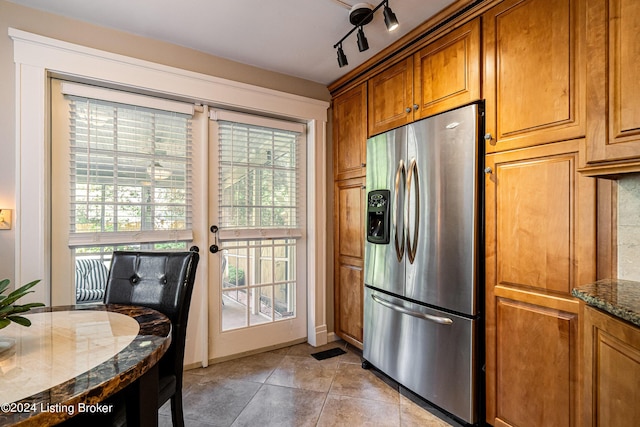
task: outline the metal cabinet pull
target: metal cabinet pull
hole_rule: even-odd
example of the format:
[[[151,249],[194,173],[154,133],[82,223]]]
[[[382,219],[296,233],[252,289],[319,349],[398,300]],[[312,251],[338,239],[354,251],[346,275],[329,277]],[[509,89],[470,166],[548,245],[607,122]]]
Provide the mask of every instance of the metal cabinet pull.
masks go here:
[[[374,301],[388,308],[401,313],[426,320],[434,322],[439,324],[448,325],[453,324],[453,320],[450,318],[430,315],[410,310],[402,306],[397,305],[391,302],[384,299],[378,297],[372,294],[371,296]]]

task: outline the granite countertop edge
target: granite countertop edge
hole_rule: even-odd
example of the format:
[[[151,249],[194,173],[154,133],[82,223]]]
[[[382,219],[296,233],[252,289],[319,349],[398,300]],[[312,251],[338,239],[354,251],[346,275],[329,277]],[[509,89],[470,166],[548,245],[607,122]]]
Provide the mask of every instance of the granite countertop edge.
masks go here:
[[[586,284],[572,290],[572,295],[582,300],[587,304],[605,311],[613,316],[631,323],[640,328],[640,282],[617,279],[604,279],[592,283]]]

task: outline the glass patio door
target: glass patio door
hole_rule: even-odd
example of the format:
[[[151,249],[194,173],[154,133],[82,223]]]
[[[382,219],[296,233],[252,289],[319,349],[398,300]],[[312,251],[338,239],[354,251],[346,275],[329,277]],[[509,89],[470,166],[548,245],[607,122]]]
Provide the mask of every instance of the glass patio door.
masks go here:
[[[210,253],[212,263],[220,266],[219,271],[213,272],[218,280],[209,280],[213,287],[217,281],[216,289],[210,288],[210,359],[217,359],[306,340],[306,296],[305,183],[305,129],[302,125],[227,112],[218,111],[211,114],[214,119],[210,121],[210,220],[218,229],[212,227],[210,240],[219,248],[219,252]]]

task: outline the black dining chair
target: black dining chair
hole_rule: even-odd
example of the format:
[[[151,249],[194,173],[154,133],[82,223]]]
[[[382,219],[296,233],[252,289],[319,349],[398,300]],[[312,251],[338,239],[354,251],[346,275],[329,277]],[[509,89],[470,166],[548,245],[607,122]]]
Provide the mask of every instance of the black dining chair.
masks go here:
[[[156,310],[166,315],[172,321],[172,340],[169,348],[159,363],[159,391],[158,402],[160,407],[170,399],[173,427],[184,427],[182,396],[183,367],[187,322],[191,298],[199,257],[198,248],[194,246],[188,252],[136,252],[114,251],[106,286],[104,300],[104,304],[121,304],[145,306]]]

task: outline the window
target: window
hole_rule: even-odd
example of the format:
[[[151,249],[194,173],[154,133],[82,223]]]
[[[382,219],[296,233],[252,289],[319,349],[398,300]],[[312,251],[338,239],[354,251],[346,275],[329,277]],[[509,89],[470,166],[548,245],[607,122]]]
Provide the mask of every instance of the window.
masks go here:
[[[73,250],[75,269],[76,302],[102,300],[111,251],[116,250],[165,250],[184,249],[192,238],[191,116],[187,113],[161,110],[147,106],[149,98],[123,93],[125,100],[143,101],[131,104],[113,101],[121,93],[90,87],[90,94],[96,94],[98,98],[77,95],[86,93],[86,86],[65,84],[61,87],[68,105],[69,129],[68,143],[69,173],[69,247]]]
[[[304,127],[296,124],[274,122],[278,127],[270,127],[236,121],[219,120],[218,124],[219,154],[219,215],[220,235],[224,248],[222,267],[222,299],[223,307],[222,330],[242,328],[297,317],[296,293],[300,284],[296,268],[303,239],[305,208],[304,185]]]

